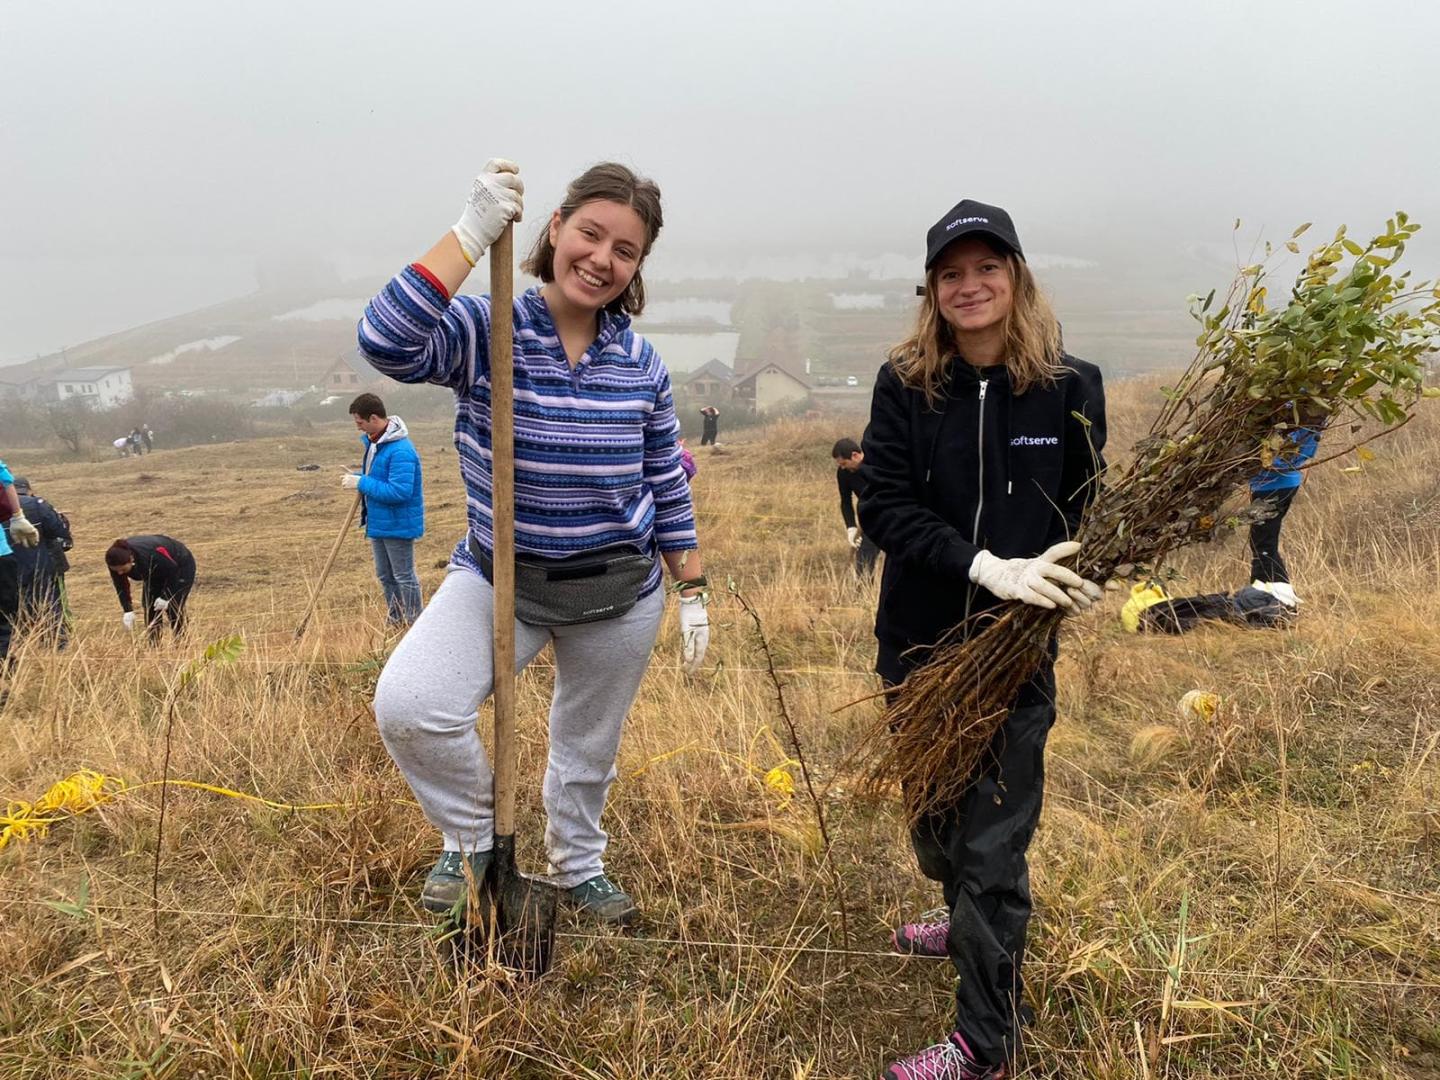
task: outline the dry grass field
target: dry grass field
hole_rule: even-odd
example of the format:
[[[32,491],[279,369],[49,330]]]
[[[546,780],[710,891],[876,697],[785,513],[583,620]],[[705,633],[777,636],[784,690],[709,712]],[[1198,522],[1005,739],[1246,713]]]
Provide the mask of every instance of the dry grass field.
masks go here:
[[[456,966],[415,899],[438,845],[377,737],[368,703],[388,646],[366,544],[351,537],[307,637],[291,634],[346,507],[335,474],[358,458],[351,429],[90,464],[47,462],[8,447],[4,457],[69,514],[78,537],[70,588],[79,626],[69,653],[24,652],[0,721],[0,788],[7,799],[32,799],[82,766],[138,784],[162,775],[168,697],[180,673],[211,641],[243,632],[245,651],[175,692],[169,775],[292,804],[343,804],[331,809],[284,809],[183,787],[169,790],[156,911],[150,899],[160,791],[145,787],[0,851],[0,1078],[658,1077],[811,1079],[876,1076],[884,1062],[950,1030],[950,966],[886,954],[889,927],[938,903],[938,891],[918,875],[894,801],[861,790],[852,755],[875,716],[873,703],[843,708],[871,692],[873,590],[852,580],[828,454],[836,425],[795,421],[701,455],[696,502],[711,580],[730,578],[759,613],[823,798],[848,915],[848,943],[752,623],[720,588],[704,676],[682,678],[672,611],[627,730],[608,816],[611,871],[643,904],[647,926],[628,938],[565,919],[552,973],[528,986],[484,966]],[[1122,593],[1069,626],[1060,661],[1060,720],[1050,740],[1047,806],[1031,857],[1036,914],[1026,991],[1037,1012],[1020,1075],[1037,1078],[1440,1077],[1440,415],[1424,415],[1355,473],[1341,460],[1317,469],[1286,525],[1285,548],[1305,608],[1293,631],[1202,630],[1182,638],[1131,638],[1115,619]],[[115,535],[167,531],[193,547],[200,567],[189,639],[152,650],[123,632],[101,553]],[[463,523],[463,498],[446,429],[420,429],[430,523],[417,557],[428,596]],[[538,815],[548,677],[543,655],[521,682],[521,859],[541,868]],[[1240,587],[1249,565],[1240,538],[1181,558],[1187,592]],[[1128,446],[1153,408],[1152,385],[1112,386],[1112,448]],[[1213,723],[1181,720],[1175,705],[1192,688],[1221,695]],[[778,765],[796,777],[793,799],[775,782]]]

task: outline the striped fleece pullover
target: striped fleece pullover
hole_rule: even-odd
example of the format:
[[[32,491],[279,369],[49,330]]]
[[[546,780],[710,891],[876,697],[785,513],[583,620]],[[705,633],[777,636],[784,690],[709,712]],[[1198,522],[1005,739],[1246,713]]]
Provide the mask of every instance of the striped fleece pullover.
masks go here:
[[[667,370],[650,343],[631,329],[628,316],[601,312],[599,335],[572,371],[540,290],[533,288],[514,300],[515,502],[517,553],[557,558],[618,544],[634,544],[646,552],[688,550],[698,547],[689,490],[680,462],[679,433]],[[487,553],[493,551],[489,361],[490,296],[461,295],[451,300],[430,273],[416,263],[397,276],[368,305],[357,329],[361,355],[382,374],[406,383],[430,382],[448,387],[457,395],[454,440],[466,489],[469,531]],[[454,561],[480,572],[462,538],[454,553]],[[658,562],[642,593],[651,593],[661,582]]]

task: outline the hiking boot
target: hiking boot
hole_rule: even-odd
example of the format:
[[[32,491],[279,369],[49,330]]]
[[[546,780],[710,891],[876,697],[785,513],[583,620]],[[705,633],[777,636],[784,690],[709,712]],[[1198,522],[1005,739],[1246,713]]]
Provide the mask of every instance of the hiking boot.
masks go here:
[[[631,897],[612,882],[602,873],[568,890],[570,901],[577,911],[590,916],[603,923],[619,927],[629,926],[638,920],[639,911]]]
[[[949,921],[929,921],[905,924],[892,931],[892,947],[895,952],[909,955],[944,958],[948,955],[947,944]]]
[[[456,851],[444,851],[428,875],[421,890],[421,904],[424,909],[435,914],[449,914],[463,904],[467,896],[468,886],[464,865],[467,860],[478,890],[483,894],[483,884],[491,858],[491,851],[466,854]]]
[[[882,1075],[881,1080],[1003,1080],[1006,1071],[1003,1066],[984,1066],[975,1062],[963,1037],[957,1030],[940,1043],[931,1046],[914,1055],[893,1062]]]

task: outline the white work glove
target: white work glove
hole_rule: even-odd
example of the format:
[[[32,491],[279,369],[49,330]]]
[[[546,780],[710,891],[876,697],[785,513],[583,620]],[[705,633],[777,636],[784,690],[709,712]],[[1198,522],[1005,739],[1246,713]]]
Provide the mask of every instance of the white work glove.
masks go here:
[[[167,599],[163,598],[156,598],[153,602],[152,608],[153,612],[158,613],[165,611],[171,602]]]
[[[122,621],[127,631],[133,631],[135,626],[136,618],[136,614],[132,611],[130,612],[124,612],[122,616]]]
[[[498,158],[489,160],[474,182],[459,221],[451,228],[472,268],[511,221],[520,222],[523,206],[523,182],[518,175],[519,166],[510,161]]]
[[[1082,578],[1072,570],[1060,565],[1058,561],[1077,554],[1081,546],[1073,540],[1054,544],[1038,557],[1003,559],[981,550],[972,562],[969,572],[970,579],[1002,600],[1015,600],[1046,609],[1064,608],[1069,612],[1087,609],[1104,594],[1100,586]]]
[[[679,617],[682,640],[682,669],[687,674],[694,674],[701,668],[708,646],[709,627],[705,596],[701,595],[690,597],[680,597]]]
[[[341,481],[342,488],[346,490],[358,491],[361,477],[360,474],[349,472],[342,474]]]
[[[38,529],[26,519],[22,512],[17,511],[10,519],[9,524],[11,537],[19,547],[32,548],[38,545],[40,538]]]
[[[861,546],[861,537],[860,530],[855,526],[850,526],[846,528],[847,540],[850,546],[857,549]]]

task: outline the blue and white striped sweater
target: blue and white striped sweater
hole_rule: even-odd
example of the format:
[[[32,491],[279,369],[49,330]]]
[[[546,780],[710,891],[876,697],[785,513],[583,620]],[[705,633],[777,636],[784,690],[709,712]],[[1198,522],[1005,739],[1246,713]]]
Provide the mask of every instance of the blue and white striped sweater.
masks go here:
[[[521,553],[556,558],[626,542],[644,550],[681,551],[697,547],[689,487],[680,464],[679,435],[667,369],[651,345],[631,329],[628,316],[602,313],[599,335],[572,371],[539,290],[533,288],[514,300],[515,356],[516,549]],[[405,383],[431,382],[449,387],[456,395],[455,443],[466,488],[469,530],[486,551],[492,550],[489,353],[490,297],[461,295],[448,302],[436,283],[412,265],[395,278],[368,304],[357,331],[361,353],[379,372]],[[462,539],[455,552],[456,560],[477,570]],[[645,593],[659,586],[658,561]]]

